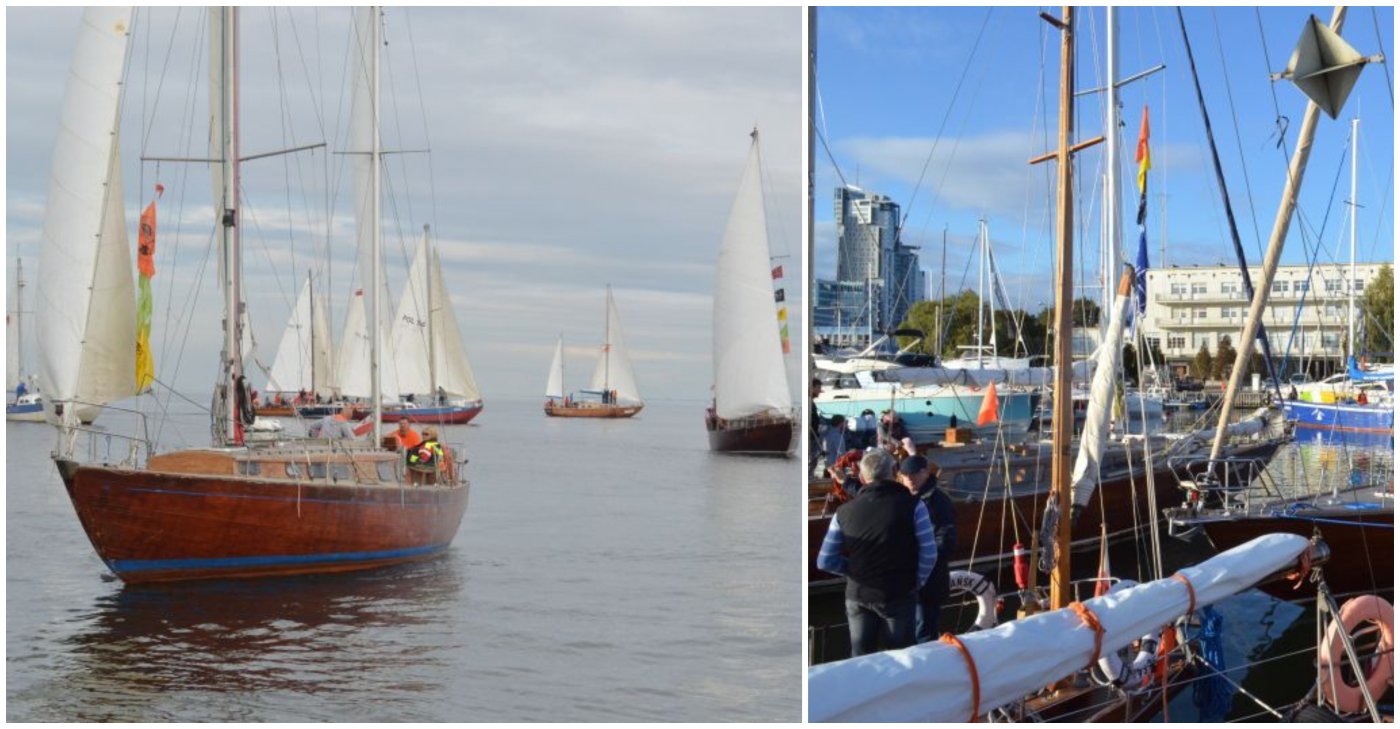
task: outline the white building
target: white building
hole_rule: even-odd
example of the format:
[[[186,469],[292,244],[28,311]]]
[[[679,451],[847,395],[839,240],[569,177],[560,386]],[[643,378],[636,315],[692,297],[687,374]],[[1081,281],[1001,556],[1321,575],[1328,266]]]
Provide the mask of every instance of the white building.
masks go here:
[[[1147,305],[1144,329],[1146,339],[1155,341],[1170,365],[1180,366],[1194,358],[1203,342],[1214,355],[1219,340],[1226,335],[1237,350],[1250,303],[1245,297],[1240,271],[1236,266],[1151,268],[1147,276]],[[1310,272],[1305,264],[1278,267],[1262,319],[1276,361],[1287,352],[1291,363],[1319,362],[1327,372],[1341,366],[1347,331],[1350,264],[1316,264]],[[1361,297],[1365,288],[1377,275],[1383,263],[1357,263],[1355,267],[1356,322],[1361,328]],[[1250,267],[1250,277],[1257,284],[1262,276],[1258,268]]]

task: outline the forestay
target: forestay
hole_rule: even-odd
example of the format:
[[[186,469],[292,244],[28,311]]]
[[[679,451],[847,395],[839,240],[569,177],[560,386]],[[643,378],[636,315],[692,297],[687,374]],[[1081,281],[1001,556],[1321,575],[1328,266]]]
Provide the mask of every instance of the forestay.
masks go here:
[[[722,419],[739,419],[773,411],[786,414],[791,410],[792,402],[783,359],[775,308],[761,179],[761,168],[757,136],[755,132],[747,161],[723,236],[717,267],[714,299],[713,346],[716,414]]]
[[[967,662],[955,645],[928,643],[909,648],[879,653],[814,667],[808,671],[809,719],[814,722],[845,721],[966,722],[974,712],[971,680]],[[1094,634],[1071,609],[1061,609],[960,636],[976,667],[980,685],[979,715],[1017,700],[1055,680],[1083,669],[1094,655]],[[1197,565],[1179,570],[1195,590],[1195,606],[1199,608],[1246,589],[1295,562],[1308,545],[1307,538],[1290,534],[1269,534],[1230,550]],[[1101,654],[1117,651],[1144,634],[1153,633],[1187,612],[1191,605],[1190,591],[1183,582],[1169,577],[1083,602],[1096,615],[1104,629]]]
[[[132,11],[130,7],[96,7],[86,9],[67,86],[55,147],[43,235],[36,302],[41,388],[51,400],[107,404],[135,394],[136,318],[132,251],[128,244],[122,194],[118,125]]]

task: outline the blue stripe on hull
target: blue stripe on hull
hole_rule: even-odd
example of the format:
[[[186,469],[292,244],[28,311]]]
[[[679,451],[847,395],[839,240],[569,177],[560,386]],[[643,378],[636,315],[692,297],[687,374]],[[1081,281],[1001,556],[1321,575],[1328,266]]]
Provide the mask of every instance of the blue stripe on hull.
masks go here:
[[[1361,432],[1394,433],[1394,409],[1381,406],[1346,404],[1327,404],[1298,401],[1288,401],[1285,406],[1286,417],[1300,428],[1349,430]]]
[[[363,562],[404,559],[426,556],[445,550],[449,544],[443,543],[421,547],[371,552],[353,552],[299,555],[273,555],[242,557],[147,560],[111,560],[107,565],[118,575],[124,574],[181,570],[227,570],[268,567],[286,567],[323,564]]]

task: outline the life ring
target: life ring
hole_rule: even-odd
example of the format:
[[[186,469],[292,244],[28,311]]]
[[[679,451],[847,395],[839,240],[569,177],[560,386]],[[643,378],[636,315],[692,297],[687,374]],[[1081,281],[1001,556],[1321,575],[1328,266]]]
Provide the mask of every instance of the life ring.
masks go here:
[[[995,585],[980,574],[962,570],[954,570],[949,572],[949,594],[969,594],[975,597],[979,606],[978,615],[974,625],[976,629],[985,630],[992,628],[997,624],[996,595]]]
[[[1374,595],[1364,595],[1347,601],[1342,605],[1338,619],[1330,624],[1319,650],[1319,681],[1324,699],[1341,713],[1356,713],[1366,708],[1359,685],[1352,685],[1343,680],[1342,668],[1347,662],[1340,634],[1342,627],[1351,636],[1366,623],[1372,623],[1380,632],[1380,641],[1377,647],[1378,656],[1370,665],[1366,672],[1366,685],[1373,698],[1379,698],[1393,681],[1394,671],[1393,655],[1394,641],[1393,606],[1384,599]]]
[[[1139,651],[1131,663],[1125,664],[1117,651],[1102,654],[1097,664],[1102,677],[1095,675],[1095,680],[1102,685],[1121,686],[1133,694],[1149,688],[1155,675],[1158,640],[1156,634],[1150,633],[1141,637]],[[1111,594],[1137,585],[1136,581],[1124,579],[1113,584],[1106,594]]]

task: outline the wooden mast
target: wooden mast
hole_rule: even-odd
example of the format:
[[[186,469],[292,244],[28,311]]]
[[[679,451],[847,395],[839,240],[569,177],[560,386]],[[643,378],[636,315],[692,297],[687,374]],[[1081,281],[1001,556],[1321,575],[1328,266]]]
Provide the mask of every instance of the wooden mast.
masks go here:
[[[1073,133],[1074,58],[1073,7],[1064,6],[1060,20],[1042,11],[1041,17],[1062,31],[1058,149],[1030,160],[1031,165],[1050,160],[1058,160],[1057,199],[1057,227],[1054,326],[1054,357],[1055,367],[1052,407],[1052,497],[1060,510],[1054,540],[1057,545],[1051,579],[1051,607],[1058,610],[1070,602],[1069,553],[1072,491],[1070,477],[1072,425],[1071,397],[1073,272],[1072,267],[1073,231],[1072,154],[1103,141],[1102,137],[1071,145]]]

